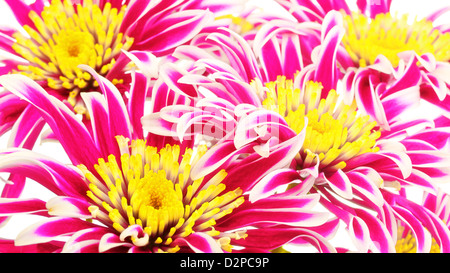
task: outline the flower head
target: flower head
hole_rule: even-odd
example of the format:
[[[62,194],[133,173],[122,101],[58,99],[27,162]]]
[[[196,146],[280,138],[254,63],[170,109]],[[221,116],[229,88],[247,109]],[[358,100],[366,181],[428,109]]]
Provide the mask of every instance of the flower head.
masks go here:
[[[75,104],[74,99],[79,92],[88,91],[94,88],[94,80],[91,75],[77,66],[81,64],[89,65],[104,76],[111,70],[122,50],[129,50],[133,43],[133,38],[129,37],[121,32],[122,24],[127,6],[123,6],[119,9],[111,7],[111,3],[107,2],[102,9],[91,1],[86,1],[75,6],[69,1],[52,1],[50,5],[43,8],[40,14],[33,10],[28,14],[33,24],[32,26],[24,25],[25,30],[29,37],[19,32],[12,34],[16,41],[11,47],[14,51],[28,61],[28,65],[18,65],[15,73],[24,74],[37,81],[42,82],[51,89],[68,91],[71,104]]]
[[[401,52],[409,51],[413,51],[420,56],[426,53],[431,53],[439,61],[446,62],[450,61],[450,49],[449,44],[450,38],[450,34],[441,32],[433,26],[432,22],[427,19],[416,20],[411,24],[408,23],[408,15],[405,14],[398,18],[390,13],[380,13],[371,19],[360,13],[352,13],[354,14],[344,16],[346,35],[344,35],[342,43],[352,60],[359,66],[364,67],[370,64],[374,64],[376,59],[380,54],[388,58],[394,67],[397,67],[400,60],[398,56]]]
[[[242,181],[242,170],[231,168],[222,168],[212,175],[202,176],[198,174],[198,164],[203,161],[206,148],[200,145],[195,151],[189,147],[183,149],[180,145],[160,143],[157,147],[148,144],[155,136],[151,134],[145,139],[139,138],[132,121],[132,115],[119,99],[120,95],[111,82],[90,71],[100,83],[105,95],[84,95],[85,103],[92,110],[91,131],[62,103],[46,93],[37,83],[21,75],[1,76],[0,82],[10,90],[35,106],[51,127],[74,166],[62,163],[25,149],[8,149],[0,154],[0,171],[24,176],[34,180],[52,191],[56,196],[48,200],[11,198],[2,199],[0,208],[2,215],[11,216],[20,213],[41,214],[45,219],[24,229],[13,242],[3,242],[2,247],[14,251],[12,244],[30,250],[36,250],[33,245],[40,244],[43,251],[84,252],[221,252],[237,251],[266,252],[277,248],[288,242],[303,245],[312,245],[323,251],[336,251],[327,241],[333,234],[337,223],[335,219],[328,220],[328,214],[311,210],[318,202],[318,195],[288,194],[275,195],[250,203],[247,193],[268,170],[275,167],[273,161],[262,158],[255,163],[254,173]],[[293,155],[291,145],[283,145],[276,154],[289,157]],[[68,236],[67,240],[59,241],[60,236]],[[72,130],[66,131],[69,123]]]
[[[103,0],[99,1],[85,0],[81,1],[63,0],[40,1],[30,4],[21,1],[6,1],[21,27],[16,30],[8,29],[2,30],[0,41],[0,49],[13,57],[2,60],[1,74],[17,73],[25,75],[36,81],[50,94],[71,106],[75,113],[83,114],[87,119],[89,115],[80,94],[100,91],[97,81],[79,65],[87,65],[116,85],[126,98],[125,94],[131,80],[127,71],[130,61],[130,54],[141,54],[147,63],[155,61],[156,56],[163,58],[173,51],[176,46],[189,42],[208,25],[213,22],[214,16],[212,11],[228,10],[237,6],[235,3],[227,4],[221,2],[210,4],[199,1],[177,1],[176,3],[156,1],[115,1]],[[22,120],[20,117],[26,108],[16,96],[12,96],[7,90],[2,90],[2,109],[15,109],[0,113],[0,135]]]
[[[360,109],[376,109],[379,103],[386,99],[391,103],[393,99],[403,110],[405,105],[397,98],[402,97],[410,101],[409,105],[417,106],[420,99],[424,99],[442,110],[441,114],[447,115],[448,109],[448,89],[450,83],[445,75],[449,73],[450,69],[449,41],[450,39],[448,25],[438,23],[438,19],[442,18],[445,13],[449,11],[449,7],[445,6],[418,20],[414,15],[394,11],[391,0],[380,1],[357,1],[356,10],[352,11],[346,1],[325,1],[318,3],[312,3],[308,1],[276,1],[283,7],[290,12],[291,20],[302,22],[318,22],[325,24],[329,14],[339,12],[343,19],[338,23],[344,34],[337,52],[337,61],[343,76],[343,80],[348,90],[348,104],[356,97]],[[359,99],[370,93],[377,93],[371,100],[367,99],[361,104]],[[372,113],[367,112],[381,124],[385,122],[379,119],[379,114]]]

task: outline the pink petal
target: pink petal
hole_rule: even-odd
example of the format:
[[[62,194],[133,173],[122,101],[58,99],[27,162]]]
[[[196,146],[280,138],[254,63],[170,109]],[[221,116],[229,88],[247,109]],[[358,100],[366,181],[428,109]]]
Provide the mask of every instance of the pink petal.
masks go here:
[[[368,199],[376,205],[381,207],[384,201],[381,193],[379,190],[378,185],[382,183],[382,179],[379,175],[374,182],[372,177],[368,177],[356,171],[352,171],[347,174],[348,177],[351,182],[353,190],[359,192],[355,195],[360,195]]]
[[[353,198],[352,187],[349,177],[340,169],[330,176],[326,176],[323,174],[319,174],[319,179],[324,179],[331,188],[335,191],[341,196],[348,199],[352,199]]]
[[[121,240],[120,240],[119,236],[113,233],[105,233],[101,238],[100,243],[99,241],[98,251],[100,252],[104,252],[111,251],[116,248],[125,247],[132,248],[134,245],[128,242]]]
[[[225,167],[225,170],[229,173],[223,182],[230,188],[235,188],[240,187],[245,191],[254,186],[256,182],[272,171],[283,168],[285,168],[291,164],[294,158],[298,153],[303,142],[304,135],[300,134],[286,141],[274,146],[270,149],[269,156],[264,157],[256,153],[251,154],[237,163],[230,165],[230,168]],[[252,147],[252,145],[248,145],[241,151],[241,155],[249,152],[247,147]]]
[[[382,253],[386,253],[395,252],[395,244],[389,232],[386,227],[387,226],[374,216],[366,211],[361,209],[357,209],[357,216],[369,227],[370,237],[373,242],[375,242],[373,251],[377,251]]]
[[[301,209],[297,208],[285,209],[257,209],[248,209],[234,213],[222,221],[217,223],[217,228],[224,229],[235,229],[252,226],[271,224],[282,224],[297,227],[308,227],[317,226],[323,224],[327,221],[329,214],[325,212],[314,212],[309,209]]]
[[[45,206],[45,202],[41,200],[33,198],[34,199],[26,199],[6,198],[2,198],[0,201],[0,215],[4,216],[9,215],[26,213],[29,214],[35,214],[40,215],[47,216],[47,210]]]
[[[348,227],[349,233],[354,244],[358,251],[364,253],[368,251],[370,247],[371,240],[370,236],[370,232],[368,227],[364,221],[358,217],[352,217],[350,223]]]
[[[191,176],[193,180],[203,177],[212,172],[231,159],[231,158],[236,157],[241,153],[247,153],[252,151],[252,147],[246,147],[236,150],[233,142],[231,140],[219,145],[216,145],[209,149],[205,155],[192,167],[191,172]]]
[[[99,84],[99,87],[106,98],[108,110],[109,118],[109,125],[111,136],[115,137],[120,135],[126,138],[131,138],[131,123],[129,119],[128,113],[122,96],[119,91],[111,82],[100,75],[93,69],[91,67],[84,65],[80,65],[80,68],[90,73],[96,80]]]
[[[376,76],[369,73],[372,73],[368,70],[364,70],[358,74],[355,79],[355,97],[361,111],[375,119],[381,128],[389,129],[389,125],[387,121],[383,106],[378,95],[375,90],[375,87],[371,79]]]
[[[344,31],[341,14],[335,11],[328,13],[324,19],[324,23],[322,33],[323,36],[325,32],[325,36],[322,42],[322,46],[320,49],[318,60],[317,69],[314,77],[316,82],[321,82],[326,92],[332,89],[336,89],[337,82],[339,77],[338,73],[338,69],[336,64],[336,60],[337,50],[340,43],[344,34]]]
[[[314,232],[312,229],[279,227],[280,228],[261,228],[247,231],[248,236],[243,240],[236,240],[235,244],[244,246],[248,248],[261,248],[271,250],[287,244],[304,245],[314,245],[320,252],[325,253],[335,252],[334,247],[319,233]]]
[[[151,27],[147,27],[142,30],[148,38],[142,41],[137,41],[135,45],[132,45],[138,50],[148,50],[156,55],[160,54],[164,54],[176,47],[189,41],[204,28],[206,24],[210,23],[213,19],[213,15],[210,11],[192,10],[185,10],[187,11],[182,11],[166,16],[162,19],[152,24]]]
[[[218,242],[208,235],[201,232],[197,232],[190,235],[186,237],[179,237],[174,240],[173,244],[178,245],[186,245],[192,250],[197,253],[222,253],[223,251],[220,246]]]
[[[64,242],[53,241],[53,242],[38,244],[23,246],[16,246],[14,240],[2,239],[0,239],[0,252],[5,253],[55,253],[60,252],[63,246]]]
[[[130,121],[132,125],[133,129],[133,134],[138,138],[142,139],[144,136],[141,120],[144,114],[144,105],[147,95],[149,89],[148,84],[149,84],[147,80],[142,73],[132,73],[132,82],[130,90],[130,98],[127,107],[130,117]]]
[[[72,161],[74,165],[83,164],[93,166],[95,161],[100,158],[100,154],[95,146],[87,128],[78,119],[73,112],[68,109],[61,101],[50,95],[40,86],[29,78],[19,74],[12,74],[0,76],[0,83],[8,90],[27,101],[36,107],[40,112],[60,141]],[[73,145],[78,142],[81,145]]]
[[[84,229],[74,233],[66,242],[62,251],[64,253],[82,253],[99,252],[99,243],[100,239],[109,229],[102,227],[94,227],[90,228]]]
[[[267,175],[256,184],[252,189],[249,194],[249,199],[252,203],[257,200],[265,198],[275,193],[280,186],[284,186],[291,183],[296,183],[301,182],[301,178],[298,172],[294,170],[290,169],[280,169],[272,172]]]
[[[88,208],[92,204],[85,200],[81,199],[63,196],[52,197],[46,204],[46,208],[49,210],[49,215],[55,216],[59,216],[79,218],[92,218],[92,215]]]
[[[51,191],[58,195],[62,194],[70,196],[86,197],[87,186],[82,175],[73,167],[60,163],[28,150],[17,150],[9,149],[8,152],[0,153],[0,171],[4,172],[8,172],[14,175],[18,175],[32,179],[36,181]]]
[[[189,97],[197,97],[198,93],[196,89],[192,86],[187,84],[180,83],[179,80],[180,78],[188,73],[187,71],[173,63],[166,63],[161,66],[161,70],[159,71],[161,79],[165,82],[170,89],[182,95],[186,95]]]
[[[94,92],[90,92],[88,93],[82,93],[81,96],[85,104],[90,116],[90,123],[92,127],[92,132],[94,140],[102,154],[103,159],[116,151],[114,150],[117,149],[117,142],[113,135],[111,135],[109,124],[110,118],[108,112],[108,107],[104,97],[100,93]]]
[[[95,227],[95,225],[87,221],[78,219],[68,218],[53,217],[39,222],[32,225],[23,230],[17,237],[15,242],[17,246],[20,246],[33,244],[49,242],[61,236],[66,236],[71,235],[80,230]]]

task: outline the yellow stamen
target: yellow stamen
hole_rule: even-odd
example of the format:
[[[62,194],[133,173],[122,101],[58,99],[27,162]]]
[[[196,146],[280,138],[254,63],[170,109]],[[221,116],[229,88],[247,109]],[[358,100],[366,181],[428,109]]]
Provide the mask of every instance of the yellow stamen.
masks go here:
[[[352,59],[362,67],[373,64],[378,55],[382,54],[390,60],[395,68],[398,64],[400,59],[398,53],[412,50],[421,55],[427,53],[432,53],[436,58],[436,60],[445,62],[450,60],[450,33],[442,33],[438,30],[434,28],[432,22],[425,19],[419,21],[415,20],[409,24],[407,14],[400,17],[393,16],[389,13],[384,14],[380,13],[373,19],[368,18],[362,14],[358,13],[354,13],[351,15],[345,15],[344,19],[347,31],[342,41],[343,44]]]
[[[53,0],[49,6],[45,6],[40,15],[33,11],[30,12],[29,17],[36,27],[36,30],[28,26],[23,26],[28,35],[18,32],[14,33],[15,43],[12,48],[25,59],[29,61],[29,65],[23,65],[18,67],[16,72],[24,74],[35,80],[46,82],[50,88],[59,89],[64,89],[77,91],[69,96],[69,102],[75,106],[75,98],[79,91],[95,86],[94,82],[89,73],[83,72],[78,66],[82,64],[88,65],[95,69],[99,74],[104,75],[110,70],[115,61],[115,57],[120,53],[121,49],[127,50],[132,46],[133,39],[123,35],[120,30],[126,7],[125,5],[119,10],[112,8],[108,1],[102,11],[92,0],[84,1],[74,7],[70,0]]]
[[[94,204],[90,209],[92,216],[120,233],[124,232],[129,226],[140,225],[148,238],[136,238],[132,236],[129,240],[139,246],[158,247],[157,251],[174,252],[180,250],[179,246],[173,245],[176,237],[185,237],[194,232],[205,232],[213,236],[218,236],[222,234],[213,228],[217,220],[230,213],[244,202],[240,188],[228,192],[225,185],[221,183],[226,175],[225,171],[221,171],[214,177],[204,182],[203,178],[193,181],[189,178],[190,174],[190,163],[194,164],[200,157],[193,157],[193,151],[189,149],[180,157],[180,147],[176,145],[172,146],[168,145],[159,151],[154,147],[146,146],[145,140],[134,140],[128,145],[129,140],[122,137],[117,137],[121,158],[117,161],[113,155],[108,156],[108,162],[100,158],[95,166],[98,175],[104,182],[100,180],[83,165],[78,166],[89,182],[89,190],[86,195],[91,198]],[[227,243],[223,248],[228,251],[232,248]],[[205,147],[200,147],[200,154],[205,153]],[[96,218],[97,215],[107,215],[107,217]],[[182,176],[182,181],[178,180]]]
[[[273,110],[284,116],[287,123],[295,132],[300,133],[305,127],[305,117],[307,118],[306,135],[300,155],[301,166],[305,168],[316,164],[319,159],[321,169],[335,170],[345,168],[345,161],[362,154],[370,152],[376,152],[379,148],[375,147],[376,141],[380,136],[380,132],[375,130],[376,122],[370,121],[370,116],[362,116],[357,113],[356,104],[350,105],[345,105],[338,102],[338,96],[334,90],[330,91],[325,98],[322,98],[322,84],[314,82],[308,82],[303,91],[298,88],[294,88],[292,80],[288,80],[283,76],[279,76],[276,82],[271,82],[266,85],[266,98],[263,102],[263,106],[268,109]]]

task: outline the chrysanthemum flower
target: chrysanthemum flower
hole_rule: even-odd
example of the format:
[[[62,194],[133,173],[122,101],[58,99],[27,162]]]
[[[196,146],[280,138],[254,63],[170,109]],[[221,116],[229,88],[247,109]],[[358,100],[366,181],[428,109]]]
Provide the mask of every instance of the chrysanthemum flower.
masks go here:
[[[17,30],[8,28],[1,28],[0,49],[12,56],[2,60],[1,74],[13,73],[26,75],[36,81],[49,93],[70,105],[76,113],[85,114],[87,110],[82,103],[80,93],[98,91],[98,84],[91,75],[79,67],[80,64],[90,66],[99,74],[107,78],[121,89],[128,90],[129,76],[124,70],[130,61],[122,52],[126,51],[138,53],[144,51],[141,55],[165,56],[178,46],[188,42],[204,28],[214,21],[213,11],[227,10],[236,4],[218,2],[214,4],[198,1],[115,1],[103,0],[99,1],[85,0],[81,1],[61,0],[39,0],[29,4],[22,0],[7,0],[8,4],[22,28]],[[17,122],[22,122],[19,127],[26,123],[38,123],[32,116],[22,116],[27,110],[23,102],[6,90],[1,92],[0,135],[10,129]]]
[[[242,170],[226,168],[214,175],[192,180],[191,170],[204,158],[205,147],[201,146],[194,152],[191,148],[182,149],[179,145],[159,143],[159,147],[151,146],[142,138],[133,121],[133,114],[122,101],[120,94],[113,84],[89,69],[100,85],[104,94],[91,93],[83,95],[83,100],[92,112],[91,129],[87,128],[66,105],[48,94],[35,82],[21,75],[0,76],[0,83],[38,109],[53,131],[74,165],[66,165],[28,150],[8,149],[0,154],[0,171],[15,174],[19,174],[38,182],[56,195],[51,200],[10,198],[0,199],[1,216],[10,216],[23,213],[39,215],[47,218],[25,228],[14,241],[2,241],[0,245],[4,251],[88,252],[225,252],[235,251],[266,252],[277,248],[288,242],[303,245],[311,245],[324,252],[335,251],[328,241],[336,229],[337,219],[329,220],[327,213],[312,210],[318,202],[318,195],[304,194],[278,194],[253,202],[249,202],[247,193],[267,170],[276,166],[273,161],[263,158],[253,163],[266,166],[266,171],[249,176],[241,181]],[[300,137],[279,146],[273,156],[290,158],[301,141]],[[137,91],[132,95],[140,97],[142,92]],[[138,101],[135,106],[143,105],[143,101]],[[175,98],[172,92],[169,101]]]
[[[360,108],[380,108],[375,106],[388,97],[396,99],[401,108],[405,106],[398,97],[403,97],[410,101],[415,99],[417,105],[420,98],[427,100],[447,113],[449,109],[449,91],[450,82],[447,76],[450,70],[450,33],[447,24],[437,25],[437,20],[450,10],[450,7],[446,6],[421,19],[411,18],[409,14],[399,15],[391,10],[391,0],[373,1],[357,1],[357,11],[351,11],[346,1],[325,1],[317,2],[300,1],[276,1],[282,6],[299,22],[323,22],[327,14],[332,11],[340,11],[343,17],[342,27],[345,32],[338,53],[337,61],[345,76],[344,82],[348,85],[350,101],[356,96]],[[379,115],[374,113],[367,113],[381,123]],[[363,99],[364,103],[359,103]]]
[[[270,23],[261,27],[250,46],[248,42],[234,35],[211,34],[210,39],[222,49],[230,59],[229,63],[213,59],[193,48],[183,47],[174,52],[179,56],[193,58],[196,64],[205,68],[209,76],[205,77],[187,73],[171,82],[170,86],[182,92],[181,85],[191,84],[194,90],[200,86],[218,96],[199,100],[194,108],[171,106],[162,109],[161,113],[152,114],[143,120],[146,129],[158,133],[181,137],[197,133],[217,138],[217,143],[208,153],[215,156],[207,157],[194,170],[194,174],[200,176],[215,172],[223,166],[238,166],[245,169],[243,162],[234,162],[233,158],[252,158],[248,155],[270,156],[274,146],[304,134],[305,140],[292,161],[262,179],[250,194],[250,200],[257,200],[273,193],[288,185],[288,192],[294,192],[300,188],[313,184],[312,192],[322,194],[321,202],[330,211],[336,214],[346,225],[359,251],[371,251],[394,252],[397,235],[396,216],[391,205],[384,200],[383,193],[390,190],[395,191],[402,187],[416,187],[436,192],[438,182],[448,180],[448,169],[441,169],[448,164],[449,156],[437,149],[448,141],[448,133],[433,129],[434,124],[426,119],[408,121],[400,120],[397,116],[415,100],[404,100],[399,109],[397,103],[402,98],[390,96],[381,103],[370,95],[360,99],[379,103],[361,109],[357,100],[346,103],[348,95],[336,88],[339,76],[337,57],[338,46],[343,35],[339,13],[329,13],[322,28],[322,45],[314,50],[315,62],[304,67],[300,67],[301,57],[299,48],[290,43],[298,33],[284,25],[278,28]],[[443,231],[443,239],[439,240],[442,251],[448,248],[448,231]],[[434,223],[424,222],[425,229],[435,229]],[[396,89],[403,83],[398,79]],[[292,60],[286,56],[296,56]],[[297,61],[297,66],[290,65]],[[294,73],[296,67],[300,72]]]

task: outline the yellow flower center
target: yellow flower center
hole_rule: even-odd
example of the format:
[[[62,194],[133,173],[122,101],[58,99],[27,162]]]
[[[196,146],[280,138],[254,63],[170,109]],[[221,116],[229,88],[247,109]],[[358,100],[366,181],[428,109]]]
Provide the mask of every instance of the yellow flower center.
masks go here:
[[[24,74],[35,80],[45,82],[50,88],[58,90],[65,90],[72,92],[69,101],[74,105],[74,98],[79,92],[97,85],[89,73],[83,71],[77,67],[81,64],[89,65],[102,75],[106,75],[114,64],[122,49],[127,50],[132,46],[133,39],[125,36],[119,32],[126,6],[121,7],[120,11],[115,8],[111,8],[111,4],[107,2],[102,10],[90,0],[83,1],[83,4],[73,5],[70,0],[53,0],[50,5],[44,8],[40,15],[31,10],[29,16],[36,28],[36,30],[25,24],[24,29],[28,35],[17,32],[13,35],[16,41],[12,48],[30,63],[26,65],[19,65],[16,72]]]
[[[121,234],[121,239],[130,241],[137,246],[146,247],[155,252],[176,252],[181,248],[173,243],[176,238],[188,236],[195,232],[205,232],[216,239],[225,251],[231,251],[230,238],[238,238],[245,237],[245,232],[240,231],[224,234],[214,229],[217,220],[232,212],[237,207],[243,203],[242,191],[238,188],[231,191],[226,189],[225,185],[220,183],[226,176],[225,171],[221,171],[215,176],[207,181],[202,178],[194,181],[190,179],[191,164],[195,163],[205,152],[207,148],[200,146],[198,155],[194,157],[192,149],[187,149],[179,163],[180,147],[176,145],[172,146],[168,145],[159,151],[155,147],[147,146],[144,140],[133,140],[131,144],[131,152],[122,152],[119,165],[113,155],[108,156],[108,162],[101,158],[95,166],[96,174],[91,173],[84,165],[77,166],[85,175],[89,183],[89,190],[86,195],[93,201],[93,205],[89,208],[94,218],[106,225],[111,227]],[[121,151],[129,151],[128,140],[122,137],[117,137]],[[130,234],[129,229],[138,224],[143,229],[144,235]]]
[[[414,51],[419,55],[427,53],[432,53],[438,61],[450,61],[450,33],[442,33],[433,27],[432,22],[425,19],[408,23],[408,18],[406,14],[398,18],[389,13],[383,14],[378,14],[373,20],[359,13],[354,13],[351,15],[345,15],[344,18],[346,29],[346,35],[344,35],[342,42],[352,59],[362,67],[373,64],[378,55],[382,54],[391,61],[394,67],[398,66],[399,60],[398,53],[406,51]]]
[[[377,124],[366,115],[361,115],[357,112],[356,105],[346,105],[338,101],[338,96],[335,90],[331,90],[326,97],[322,99],[322,84],[315,82],[308,82],[303,90],[294,87],[292,80],[288,80],[283,76],[279,76],[276,82],[266,83],[266,97],[263,103],[263,107],[277,112],[284,117],[287,123],[295,132],[299,133],[305,128],[305,117],[307,117],[306,134],[302,149],[298,158],[298,162],[303,169],[319,163],[320,171],[343,169],[346,165],[345,161],[362,154],[370,152],[377,152],[379,148],[375,147],[376,141],[380,136],[380,132],[374,129]]]

